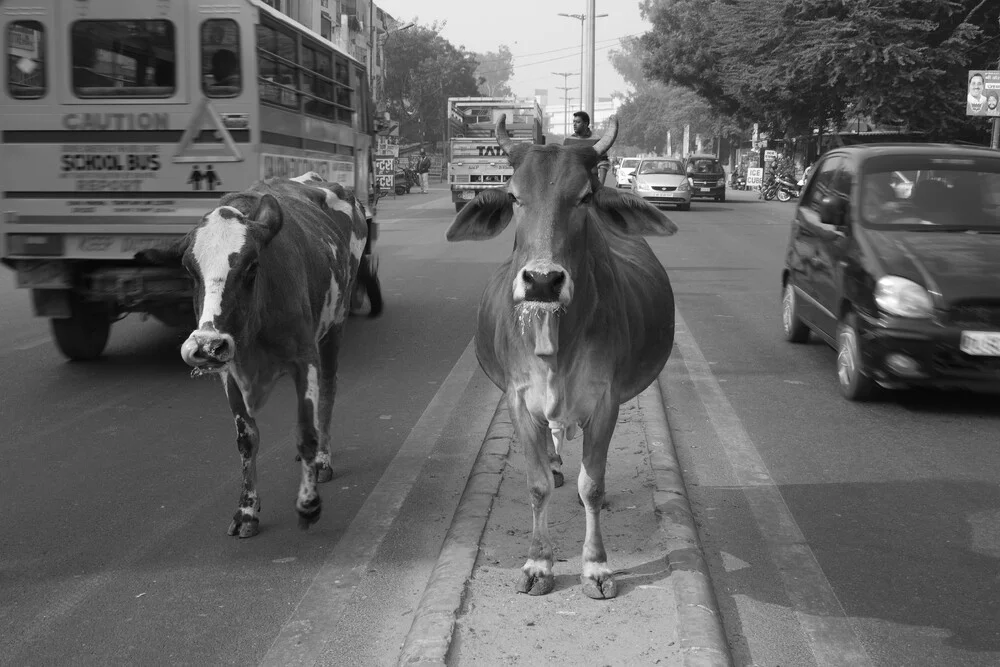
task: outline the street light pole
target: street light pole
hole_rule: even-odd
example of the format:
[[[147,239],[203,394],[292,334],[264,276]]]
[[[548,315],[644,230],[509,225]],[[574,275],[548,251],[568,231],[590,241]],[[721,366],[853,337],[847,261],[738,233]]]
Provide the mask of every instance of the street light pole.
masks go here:
[[[995,150],[1000,149],[1000,118],[994,118],[992,122],[992,130],[991,147]],[[998,70],[1000,70],[1000,60],[998,60]],[[998,19],[998,23],[1000,23],[1000,19]]]
[[[581,90],[581,105],[591,117],[591,122],[595,123],[597,119],[593,118],[594,100],[594,49],[593,51],[596,23],[595,18],[608,17],[607,13],[595,15],[595,0],[588,0],[589,14],[578,14],[558,13],[559,16],[577,19],[581,24],[581,58],[580,62]],[[589,60],[585,57],[588,41],[586,27],[589,22],[590,27],[590,38],[589,43],[591,47]],[[589,62],[589,78],[586,74],[588,69],[585,65]],[[592,17],[590,21],[588,21],[588,17]]]

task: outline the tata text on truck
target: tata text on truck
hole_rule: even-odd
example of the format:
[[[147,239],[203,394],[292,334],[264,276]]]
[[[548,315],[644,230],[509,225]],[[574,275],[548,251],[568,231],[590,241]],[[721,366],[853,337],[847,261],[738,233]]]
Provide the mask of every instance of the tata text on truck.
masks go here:
[[[496,141],[495,126],[501,114],[506,114],[506,126],[508,133],[514,141],[540,144],[545,142],[542,132],[542,112],[536,101],[505,98],[477,97],[459,97],[448,99],[449,164],[448,173],[453,202],[457,212],[483,189],[502,187],[509,179],[513,170]]]
[[[372,119],[365,66],[332,43],[258,0],[212,3],[145,0],[4,0],[2,34],[6,62],[0,99],[4,168],[0,173],[0,261],[15,271],[19,288],[30,289],[35,315],[50,318],[53,337],[62,354],[72,359],[91,359],[103,353],[113,321],[130,312],[147,313],[171,325],[193,324],[192,282],[182,269],[140,266],[132,259],[137,251],[167,245],[191,230],[226,192],[243,190],[258,178],[299,175],[310,170],[362,193],[367,192]]]

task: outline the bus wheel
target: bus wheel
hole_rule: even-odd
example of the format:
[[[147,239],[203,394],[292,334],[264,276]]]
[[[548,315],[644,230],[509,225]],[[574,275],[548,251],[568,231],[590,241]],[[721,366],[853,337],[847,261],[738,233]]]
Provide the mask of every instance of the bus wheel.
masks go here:
[[[73,361],[83,361],[95,359],[103,353],[109,338],[111,323],[110,312],[100,304],[90,304],[73,301],[72,306],[72,316],[68,318],[50,318],[50,326],[57,347],[64,356]]]

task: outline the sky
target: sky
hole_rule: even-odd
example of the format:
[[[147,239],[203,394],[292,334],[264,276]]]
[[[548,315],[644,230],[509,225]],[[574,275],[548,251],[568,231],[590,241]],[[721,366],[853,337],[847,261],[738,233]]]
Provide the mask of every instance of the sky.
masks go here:
[[[435,21],[447,23],[441,33],[451,43],[475,52],[496,51],[505,43],[514,55],[514,73],[508,84],[517,97],[532,97],[537,89],[549,89],[549,104],[561,103],[566,91],[572,97],[571,106],[580,106],[581,20],[558,16],[558,13],[585,14],[588,8],[588,0],[505,0],[498,2],[477,4],[461,0],[374,0],[377,6],[404,24],[412,20],[427,27]],[[609,14],[596,20],[594,98],[608,97],[615,92],[627,92],[626,84],[608,60],[609,50],[619,48],[620,37],[644,34],[652,26],[641,18],[638,0],[595,0],[596,14]],[[565,78],[552,72],[572,72],[572,76]],[[572,86],[574,90],[562,91],[561,86]]]

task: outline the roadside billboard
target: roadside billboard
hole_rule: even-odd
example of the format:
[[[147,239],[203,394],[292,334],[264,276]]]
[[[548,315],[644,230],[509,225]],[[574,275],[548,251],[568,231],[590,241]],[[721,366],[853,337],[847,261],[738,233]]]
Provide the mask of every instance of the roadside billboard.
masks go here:
[[[968,74],[968,82],[966,108],[966,115],[970,116],[993,117],[1000,117],[1000,71],[980,70],[970,70]]]

